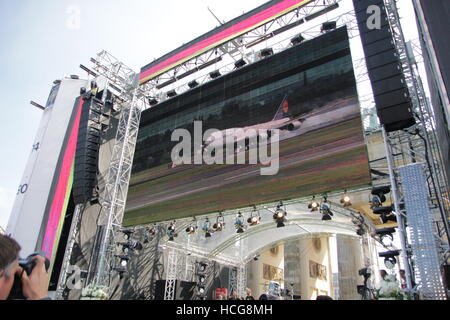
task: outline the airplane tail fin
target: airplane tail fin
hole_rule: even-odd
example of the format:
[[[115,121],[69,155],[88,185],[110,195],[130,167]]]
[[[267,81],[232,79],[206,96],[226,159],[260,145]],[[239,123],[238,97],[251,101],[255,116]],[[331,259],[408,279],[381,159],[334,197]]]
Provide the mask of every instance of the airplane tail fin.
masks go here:
[[[286,94],[283,99],[272,121],[277,120],[284,119],[282,118],[288,117],[289,105],[288,106],[287,94]]]

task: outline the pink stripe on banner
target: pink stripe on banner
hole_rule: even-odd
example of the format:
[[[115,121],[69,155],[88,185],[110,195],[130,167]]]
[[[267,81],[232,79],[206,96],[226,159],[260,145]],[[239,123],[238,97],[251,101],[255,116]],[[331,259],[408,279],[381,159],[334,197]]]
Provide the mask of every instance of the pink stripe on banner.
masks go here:
[[[286,0],[281,2],[242,21],[216,34],[193,45],[187,49],[175,55],[145,71],[140,74],[139,79],[143,82],[150,79],[157,72],[176,64],[187,57],[194,56],[202,50],[241,32],[256,26],[257,24],[273,17],[279,13],[301,3],[305,3],[312,0]]]
[[[49,260],[52,256],[53,247],[58,229],[59,222],[64,204],[67,189],[75,154],[78,135],[79,125],[82,107],[84,101],[81,97],[77,112],[77,113],[66,149],[64,156],[55,194],[51,207],[43,242],[42,247],[42,251]]]

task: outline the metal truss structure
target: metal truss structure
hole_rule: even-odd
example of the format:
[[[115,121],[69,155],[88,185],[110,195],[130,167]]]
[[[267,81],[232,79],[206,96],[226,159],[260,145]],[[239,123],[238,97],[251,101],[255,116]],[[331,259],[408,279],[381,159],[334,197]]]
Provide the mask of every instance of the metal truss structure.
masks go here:
[[[145,104],[137,83],[137,75],[128,67],[103,50],[98,56],[96,60],[92,59],[95,64],[95,70],[107,79],[105,88],[119,89],[118,98],[122,99],[119,122],[104,191],[100,201],[102,208],[99,219],[98,226],[104,226],[104,233],[101,238],[99,259],[95,270],[90,270],[93,280],[97,286],[104,286],[110,288],[112,268],[116,246],[115,242],[116,234],[121,229],[125,207],[135,148],[139,127],[141,112]],[[106,95],[106,89],[103,94]]]
[[[257,49],[266,48],[269,43],[273,43],[272,39],[276,38],[317,17],[325,14],[339,7],[338,2],[343,0],[313,0],[307,4],[287,13],[252,30],[219,46],[211,49],[196,57],[187,61],[180,65],[170,69],[147,82],[141,86],[147,99],[155,99],[159,102],[166,100],[168,98],[163,90],[175,89],[178,94],[189,90],[188,82],[194,80],[200,85],[210,81],[209,73],[212,71],[218,71],[223,74],[233,71],[236,68],[234,63],[242,59],[247,63],[251,63],[257,61],[259,52]],[[291,36],[274,48],[274,53],[285,49],[290,43]],[[310,34],[301,34],[306,39],[312,38]]]
[[[164,300],[174,300],[176,285],[177,276],[178,262],[178,254],[177,250],[170,249],[168,253],[166,273],[165,289],[164,294]]]
[[[61,271],[59,277],[55,296],[56,300],[63,300],[64,291],[67,285],[67,281],[68,273],[70,266],[70,261],[74,245],[79,231],[81,218],[84,207],[81,203],[75,207],[72,219],[72,222],[67,241]]]
[[[354,11],[350,10],[342,13],[332,15],[344,0],[315,0],[228,42],[163,73],[138,87],[137,75],[129,68],[105,51],[101,52],[96,59],[91,59],[95,66],[92,76],[105,78],[105,87],[113,91],[121,106],[119,126],[103,195],[100,199],[102,209],[100,213],[99,226],[103,226],[104,233],[100,237],[98,257],[98,262],[92,266],[90,280],[99,286],[110,286],[112,274],[116,235],[122,224],[141,111],[150,106],[146,103],[153,99],[158,103],[167,99],[165,91],[170,88],[179,94],[189,90],[188,82],[194,80],[200,85],[210,80],[209,71],[219,71],[221,75],[235,70],[235,62],[243,58],[248,64],[260,60],[258,48],[272,47],[274,54],[291,47],[291,35],[280,41],[274,42],[281,34],[286,35],[294,32],[296,28],[317,17],[325,15],[337,23],[337,27],[346,25],[350,39],[360,36]],[[406,213],[404,207],[402,184],[398,173],[401,166],[422,161],[425,165],[429,194],[428,201],[434,222],[436,238],[441,239],[440,254],[441,264],[448,261],[448,215],[449,211],[448,188],[442,168],[441,155],[434,131],[433,114],[425,96],[420,79],[408,53],[399,20],[395,0],[384,0],[394,38],[417,117],[417,124],[405,130],[388,133],[383,131],[399,233],[401,237],[403,262],[407,277],[407,288],[412,291],[413,269],[413,258],[407,232]],[[205,257],[236,268],[229,280],[240,295],[245,295],[246,273],[244,261],[219,261],[218,254],[230,244],[224,243],[213,252],[205,252],[201,249],[191,245],[189,253],[193,256]],[[169,249],[164,299],[170,300],[174,298],[180,252],[186,250],[185,246],[167,242],[164,248]],[[375,114],[375,106],[372,93],[362,94],[358,89],[363,118],[373,118]],[[353,60],[357,84],[368,81],[364,58]],[[302,37],[306,40],[319,36],[322,32],[320,23],[301,32]],[[58,290],[63,289],[70,255],[65,257]],[[185,278],[190,272],[186,263]],[[238,237],[247,237],[250,233],[246,232]],[[233,237],[230,241],[240,241],[240,238]],[[416,259],[416,268],[421,268]],[[347,207],[345,214],[351,212]],[[186,261],[192,258],[186,255]],[[77,233],[75,227],[71,232]]]
[[[419,281],[419,293],[420,291],[420,283],[425,284],[433,282],[423,276],[432,277],[426,270],[427,266],[424,262],[428,259],[432,259],[435,250],[440,251],[440,266],[448,262],[449,229],[448,224],[449,210],[448,193],[449,189],[446,182],[443,163],[436,135],[434,117],[425,95],[419,75],[413,65],[413,57],[407,49],[400,22],[396,1],[392,0],[385,0],[385,5],[396,48],[402,65],[403,71],[410,95],[416,120],[416,124],[406,129],[387,133],[383,128],[383,132],[386,148],[391,182],[391,186],[398,226],[403,251],[402,256],[407,278],[407,288],[413,292],[412,282],[415,275]],[[399,172],[405,166],[422,161],[427,183],[427,202],[431,213],[428,217],[434,224],[434,235],[440,244],[435,248],[422,252],[420,258],[417,251],[411,250],[411,240],[416,241],[414,232],[409,240],[408,233],[408,218],[409,212],[406,211],[404,195],[408,192],[407,187],[400,178]],[[440,295],[441,287],[435,283],[434,289],[427,288],[427,298],[443,298]],[[434,295],[429,292],[435,290]]]

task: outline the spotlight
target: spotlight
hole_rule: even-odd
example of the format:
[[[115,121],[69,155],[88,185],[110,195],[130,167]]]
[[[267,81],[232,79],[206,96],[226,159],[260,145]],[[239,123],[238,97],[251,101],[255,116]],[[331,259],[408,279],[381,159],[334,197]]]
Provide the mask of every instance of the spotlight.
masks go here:
[[[200,275],[199,277],[199,281],[202,285],[203,284],[206,282],[206,276],[204,275]]]
[[[134,231],[129,229],[125,229],[120,231],[124,234],[125,239],[128,240],[132,237],[131,236],[134,232]]]
[[[198,293],[202,295],[205,293],[205,287],[203,286],[199,286],[198,289]]]
[[[190,226],[186,228],[186,233],[190,234],[194,234],[195,232],[195,228],[194,226]]]
[[[395,229],[393,228],[385,228],[381,229],[377,229],[375,232],[379,237],[381,242],[386,246],[391,246],[393,241],[393,233],[395,233]]]
[[[167,97],[173,97],[177,95],[177,92],[174,90],[169,91],[167,93]]]
[[[206,268],[207,268],[207,264],[203,262],[200,262],[199,265],[199,271],[201,272],[205,272]]]
[[[299,44],[304,41],[304,39],[300,34],[296,36],[291,39],[291,42],[294,47],[296,45]]]
[[[311,212],[316,211],[319,209],[319,203],[315,200],[315,196],[314,195],[310,204],[309,202],[308,208],[309,208]]]
[[[219,70],[217,70],[212,72],[209,74],[209,75],[211,79],[214,79],[220,76],[221,76],[221,74]]]
[[[356,230],[357,235],[362,236],[366,233],[366,231],[362,225],[359,225],[357,231]]]
[[[237,217],[236,215],[235,226],[236,230],[237,228],[237,233],[240,233],[244,232],[244,228],[245,228],[243,221],[243,217],[241,213],[242,212],[238,212]]]
[[[277,228],[283,227],[285,226],[284,222],[288,221],[287,220],[286,218],[287,214],[286,210],[281,207],[285,207],[284,206],[281,200],[280,202],[277,206],[275,213],[273,214],[273,218],[277,223]]]
[[[382,205],[386,200],[386,196],[384,195],[390,192],[390,186],[380,186],[372,188],[371,193],[372,197],[370,203],[370,208],[373,209],[382,206]]]
[[[205,232],[205,238],[211,237],[211,235],[210,231],[211,231],[209,219],[207,218],[206,217],[204,224],[202,228],[202,231]]]
[[[218,218],[217,216],[216,222],[213,226],[213,229],[217,232],[222,231],[225,225],[223,214],[224,213],[220,212]]]
[[[322,24],[321,32],[329,31],[332,30],[336,29],[337,24],[336,21],[329,21]]]
[[[188,83],[189,88],[191,88],[191,89],[197,86],[198,86],[199,83],[195,80],[192,80],[192,81]]]
[[[384,256],[385,260],[384,261],[386,268],[391,269],[393,269],[396,263],[397,263],[397,259],[395,257],[399,255],[399,250],[391,250],[393,251],[382,252],[384,253],[379,253],[379,257],[383,258]]]
[[[395,214],[385,215],[382,214],[380,218],[380,219],[383,224],[387,223],[391,221],[392,222],[397,222],[397,218],[396,218]]]
[[[260,223],[260,220],[261,218],[258,211],[257,210],[255,206],[254,207],[250,215],[250,216],[247,221],[248,222],[250,226],[254,226]]]
[[[351,206],[352,205],[350,200],[351,200],[347,193],[347,191],[345,190],[343,195],[340,201],[341,204],[345,207]]]
[[[122,268],[126,268],[129,260],[129,257],[124,255],[115,255],[116,257],[120,259],[120,265]]]
[[[265,58],[269,56],[273,55],[273,49],[271,48],[264,48],[266,49],[262,49],[259,54],[260,58]]]
[[[178,236],[177,235],[176,233],[175,222],[172,222],[168,227],[166,233],[168,235],[169,239],[169,241],[174,241],[174,237]]]
[[[235,62],[235,68],[237,69],[247,64],[247,62],[243,59],[241,59]]]
[[[151,106],[152,104],[152,106],[158,104],[158,100],[155,98],[149,98],[149,100],[148,100]]]
[[[328,201],[326,196],[324,196],[323,199],[323,201],[321,205],[320,210],[323,215],[322,217],[322,221],[332,220],[331,216],[333,216],[333,212],[332,214],[330,203]]]

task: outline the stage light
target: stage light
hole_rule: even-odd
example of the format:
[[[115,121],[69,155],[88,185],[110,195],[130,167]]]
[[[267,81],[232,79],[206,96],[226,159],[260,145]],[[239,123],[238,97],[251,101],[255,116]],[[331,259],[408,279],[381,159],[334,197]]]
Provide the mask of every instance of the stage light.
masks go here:
[[[174,90],[169,91],[167,93],[167,97],[173,97],[177,95],[177,92]]]
[[[129,229],[125,229],[120,231],[124,234],[125,239],[128,240],[132,237],[131,236],[134,232],[134,231]]]
[[[235,62],[235,68],[237,69],[247,64],[247,62],[243,59],[241,59]]]
[[[206,276],[204,275],[200,275],[199,277],[199,281],[202,285],[203,284],[206,282]]]
[[[151,106],[158,104],[158,100],[155,98],[149,98],[148,100],[150,105],[153,105]]]
[[[356,230],[357,235],[362,236],[366,233],[366,231],[362,225],[359,225],[357,231]]]
[[[320,207],[320,210],[323,215],[322,218],[323,221],[332,220],[331,216],[333,216],[333,212],[332,214],[330,203],[328,201],[326,196],[324,196],[323,199],[323,201]]]
[[[197,86],[198,86],[199,83],[195,80],[192,81],[188,83],[189,88],[191,88],[191,89]]]
[[[395,214],[386,215],[382,214],[380,218],[381,222],[384,224],[390,222],[397,222],[397,218],[396,218]]]
[[[211,79],[214,79],[220,76],[221,76],[221,74],[219,70],[214,70],[216,71],[211,72],[209,75]]]
[[[274,53],[272,48],[265,48],[260,51],[259,56],[261,58],[265,58],[269,56],[273,55],[273,53]]]
[[[283,223],[287,221],[287,218],[286,220],[287,213],[281,200],[280,202],[277,206],[275,213],[273,214],[273,218],[276,222],[277,224],[277,228],[283,227],[286,225]]]
[[[351,206],[352,204],[351,205],[351,200],[348,194],[347,195],[347,191],[345,190],[343,195],[340,201],[341,204],[345,207]]]
[[[252,212],[251,211],[250,216],[247,221],[248,222],[250,226],[255,226],[255,225],[259,224],[261,218],[258,211],[257,210],[255,206],[254,205]]]
[[[207,264],[203,262],[200,262],[199,265],[199,271],[201,272],[205,272],[206,268],[207,268]]]
[[[203,286],[199,286],[198,289],[198,293],[202,295],[205,293],[205,287]]]
[[[243,221],[243,217],[241,213],[242,212],[238,212],[238,213],[235,220],[235,227],[237,231],[235,232],[240,233],[244,232],[244,228],[245,228]]]
[[[392,269],[396,266],[395,265],[397,262],[396,256],[400,255],[399,254],[399,250],[391,250],[393,251],[382,252],[384,253],[379,253],[379,257],[384,258],[385,258],[384,263],[387,269]]]
[[[202,230],[205,234],[205,238],[211,237],[211,235],[210,231],[211,231],[209,219],[207,218],[206,218],[202,228]]]
[[[381,229],[377,229],[375,232],[379,237],[381,242],[386,246],[391,246],[393,241],[393,233],[395,233],[395,229],[393,228],[385,228]]]
[[[174,241],[174,237],[178,236],[177,235],[176,233],[175,222],[172,222],[168,227],[166,233],[168,235],[169,239],[169,241]]]
[[[195,233],[195,227],[191,226],[188,226],[186,229],[186,233],[191,234]]]
[[[337,25],[336,21],[328,21],[323,23],[321,28],[321,32],[328,31],[336,29]]]
[[[370,202],[370,208],[373,209],[382,206],[382,205],[386,200],[386,196],[384,195],[390,192],[390,186],[376,186],[378,187],[373,187],[371,191],[371,195],[373,195]]]
[[[126,268],[129,260],[129,257],[124,255],[115,255],[116,257],[120,259],[120,264],[122,268]]]
[[[223,214],[224,213],[220,212],[218,217],[216,219],[216,223],[213,225],[213,229],[217,232],[221,232],[225,225]]]
[[[309,202],[308,208],[309,208],[311,212],[316,211],[319,209],[319,203],[315,200],[315,196],[314,195],[310,204]]]
[[[291,39],[291,44],[295,46],[295,45],[299,44],[304,41],[304,37],[303,39],[302,34],[301,36],[300,34],[296,36]]]

